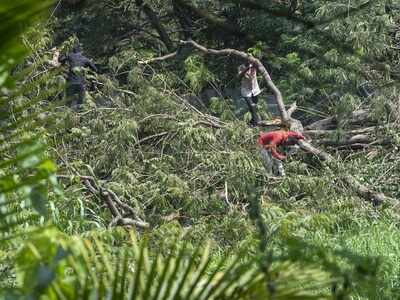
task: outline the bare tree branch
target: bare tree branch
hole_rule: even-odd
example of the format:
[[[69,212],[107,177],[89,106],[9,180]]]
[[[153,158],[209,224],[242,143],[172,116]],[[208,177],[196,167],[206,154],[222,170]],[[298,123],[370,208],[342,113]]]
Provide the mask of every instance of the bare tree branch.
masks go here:
[[[139,61],[138,64],[148,64],[150,63],[162,61],[173,58],[177,56],[178,51],[176,51],[171,53],[170,53],[163,56],[150,59],[142,61]]]
[[[296,111],[297,107],[297,103],[295,102],[293,103],[292,104],[287,111],[289,117],[291,117],[294,112]]]

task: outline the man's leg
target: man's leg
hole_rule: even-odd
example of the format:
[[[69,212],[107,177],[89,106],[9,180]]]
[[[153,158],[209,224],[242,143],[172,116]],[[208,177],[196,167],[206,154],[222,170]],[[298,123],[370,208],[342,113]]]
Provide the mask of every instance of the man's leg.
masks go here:
[[[72,106],[74,101],[75,95],[76,94],[74,85],[68,84],[66,88],[66,90],[65,105],[70,107]]]
[[[250,122],[251,124],[256,125],[258,124],[259,120],[256,110],[256,105],[257,104],[253,103],[252,98],[248,97],[245,97],[245,99],[247,103],[249,110],[251,114],[252,118]]]
[[[85,86],[83,84],[79,84],[78,87],[78,100],[77,102],[78,106],[81,106],[83,103],[85,96]]]
[[[286,175],[285,174],[283,163],[282,161],[275,158],[271,158],[273,159],[273,174],[276,176],[282,177]]]
[[[270,152],[267,150],[263,148],[260,151],[261,156],[263,163],[264,166],[268,174],[272,174],[273,168],[273,159]]]

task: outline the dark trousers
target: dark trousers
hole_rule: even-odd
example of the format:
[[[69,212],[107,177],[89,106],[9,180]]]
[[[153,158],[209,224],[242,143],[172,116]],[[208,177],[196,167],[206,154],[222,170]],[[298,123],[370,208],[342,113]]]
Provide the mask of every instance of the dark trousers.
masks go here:
[[[84,84],[69,84],[66,91],[67,103],[68,106],[75,106],[75,101],[78,106],[82,104],[83,104],[84,99],[85,95],[85,88]]]
[[[257,125],[260,120],[257,114],[257,109],[256,109],[258,101],[258,96],[254,96],[250,97],[244,97],[244,99],[245,99],[252,117],[250,124],[255,125]]]

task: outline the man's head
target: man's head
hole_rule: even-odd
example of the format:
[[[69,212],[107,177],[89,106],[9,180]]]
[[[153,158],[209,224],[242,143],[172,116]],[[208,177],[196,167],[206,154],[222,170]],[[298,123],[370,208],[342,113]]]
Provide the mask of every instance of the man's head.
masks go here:
[[[291,131],[289,134],[287,139],[285,143],[286,145],[290,145],[289,146],[298,144],[299,140],[301,140],[305,139],[303,135],[299,133]]]
[[[288,137],[287,142],[286,140],[285,145],[291,146],[294,145],[298,144],[298,139],[294,137]]]

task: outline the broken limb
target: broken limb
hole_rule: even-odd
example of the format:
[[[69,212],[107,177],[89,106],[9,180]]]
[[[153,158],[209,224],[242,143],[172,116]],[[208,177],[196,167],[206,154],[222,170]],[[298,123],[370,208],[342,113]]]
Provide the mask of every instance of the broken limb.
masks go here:
[[[338,127],[338,123],[339,121],[337,116],[332,116],[315,122],[311,124],[306,126],[305,129],[310,130],[323,130],[334,129]],[[368,110],[360,109],[362,110],[357,110],[353,112],[352,113],[348,118],[347,122],[352,125],[365,125],[367,121],[368,122],[372,122]]]
[[[376,192],[372,190],[361,184],[351,176],[347,175],[346,175],[342,177],[343,181],[345,181],[349,187],[353,189],[360,197],[370,202],[374,205],[376,206],[381,204],[387,200],[389,199],[382,193]]]
[[[95,178],[91,176],[76,175],[89,192],[104,202],[110,211],[110,212],[113,217],[113,221],[110,223],[114,225],[127,226],[132,226],[134,225],[141,228],[148,228],[150,227],[149,223],[145,222],[138,218],[133,208],[126,204],[122,202],[114,192],[108,189],[105,189],[97,185]],[[62,179],[67,179],[71,180],[73,177],[66,175],[57,175],[57,178]],[[132,218],[125,217],[127,216],[132,216]]]
[[[176,57],[178,53],[178,49],[177,51],[167,54],[163,56],[150,59],[141,61],[138,61],[138,64],[148,64],[150,63],[162,61]]]
[[[320,137],[325,135],[326,136],[331,136],[338,132],[334,129],[328,130],[319,130],[315,129],[317,130],[305,130],[303,133],[312,137]],[[373,126],[369,127],[352,130],[346,131],[344,133],[345,136],[352,135],[371,133],[376,131],[380,127]]]

